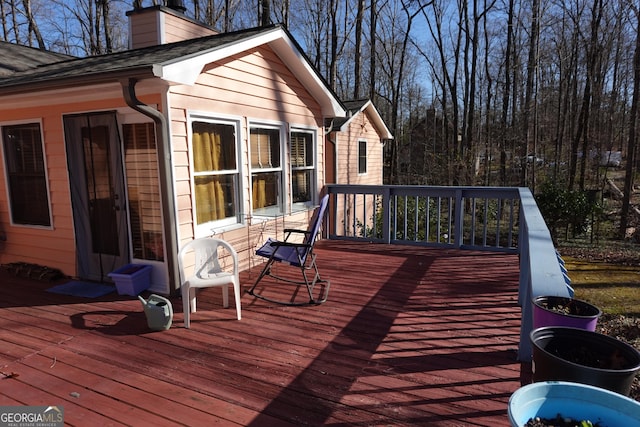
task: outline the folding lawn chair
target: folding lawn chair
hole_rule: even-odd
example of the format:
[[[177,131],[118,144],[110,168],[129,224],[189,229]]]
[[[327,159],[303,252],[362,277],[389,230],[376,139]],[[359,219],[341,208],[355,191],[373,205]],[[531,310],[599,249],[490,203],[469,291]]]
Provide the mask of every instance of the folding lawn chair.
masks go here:
[[[313,251],[315,242],[327,210],[329,196],[325,195],[322,199],[320,205],[315,211],[311,219],[307,230],[284,229],[285,238],[283,242],[271,238],[260,248],[255,252],[258,255],[269,259],[256,281],[246,293],[261,299],[280,304],[297,306],[322,304],[327,300],[330,284],[328,280],[322,280],[319,273],[316,262],[316,256]],[[271,298],[255,292],[257,286],[265,276],[270,276],[277,280],[296,285],[296,290],[290,300],[286,301]],[[272,267],[276,262],[299,269],[302,275],[302,280],[297,280],[272,274]],[[308,301],[301,302],[295,301],[299,288],[304,285],[308,294]],[[302,243],[297,243],[289,240],[291,236],[304,234],[304,239]]]

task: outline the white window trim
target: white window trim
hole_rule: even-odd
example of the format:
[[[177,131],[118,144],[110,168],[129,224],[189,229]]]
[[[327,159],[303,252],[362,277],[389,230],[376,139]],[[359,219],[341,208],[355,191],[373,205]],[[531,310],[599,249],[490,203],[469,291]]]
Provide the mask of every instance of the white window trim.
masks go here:
[[[313,172],[312,181],[310,185],[312,193],[310,201],[306,203],[293,203],[293,196],[292,180],[293,172],[293,163],[289,160],[289,181],[288,192],[291,196],[289,204],[292,212],[297,212],[310,209],[317,204],[318,194],[317,195],[318,183],[318,132],[317,128],[293,126],[289,129],[288,138],[289,143],[287,148],[289,157],[290,160],[291,156],[291,134],[295,132],[298,133],[307,133],[312,135],[312,146],[313,166],[299,167],[295,170],[312,170]]]
[[[250,208],[252,217],[257,218],[272,218],[275,216],[285,215],[290,202],[288,198],[289,178],[286,165],[291,162],[285,163],[285,151],[289,149],[286,143],[288,139],[288,128],[287,123],[275,121],[249,119],[247,131],[248,176]],[[276,129],[279,131],[280,143],[280,167],[276,168],[267,168],[253,169],[251,162],[251,130],[255,128]],[[253,178],[253,173],[256,172],[275,172],[279,171],[281,175],[280,191],[281,195],[281,211],[267,214],[260,212],[256,213],[253,204]]]
[[[52,208],[51,197],[50,182],[48,174],[47,155],[42,121],[41,117],[36,119],[29,119],[14,121],[10,121],[0,122],[0,128],[7,126],[30,124],[38,124],[39,128],[42,148],[44,173],[47,197],[48,210],[49,214],[49,226],[15,223],[13,217],[13,210],[11,205],[12,201],[10,195],[8,170],[5,156],[3,134],[4,133],[0,132],[0,148],[2,152],[3,166],[5,178],[5,191],[7,198],[10,221],[10,225],[14,227],[18,227],[48,230],[53,230],[54,228]]]
[[[189,174],[191,192],[192,216],[194,232],[194,238],[205,237],[242,227],[244,222],[244,210],[243,193],[242,188],[244,188],[243,180],[242,145],[242,118],[228,115],[190,111],[187,114],[187,140],[189,160]],[[193,135],[192,126],[193,122],[204,122],[217,124],[234,125],[236,132],[236,166],[235,173],[237,176],[237,188],[235,189],[236,207],[236,217],[226,218],[222,220],[212,221],[202,224],[197,224],[195,189],[195,178],[196,174],[194,170]]]
[[[358,139],[357,152],[357,164],[356,162],[357,172],[358,176],[364,176],[368,174],[368,169],[369,171],[368,165],[369,155],[368,142],[366,139],[360,138],[362,139]],[[365,156],[365,162],[366,160],[365,168],[365,172],[360,172],[360,159],[361,155],[360,150],[360,144],[364,142],[366,151]]]

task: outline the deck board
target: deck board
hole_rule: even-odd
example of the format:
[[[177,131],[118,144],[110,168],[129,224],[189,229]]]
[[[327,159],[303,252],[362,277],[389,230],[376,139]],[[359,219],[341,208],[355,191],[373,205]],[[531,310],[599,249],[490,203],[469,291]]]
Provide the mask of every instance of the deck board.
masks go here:
[[[66,425],[189,425],[250,426],[353,425],[508,426],[506,411],[509,395],[530,378],[530,366],[516,361],[521,313],[517,303],[518,260],[515,255],[348,242],[320,241],[317,248],[318,262],[323,277],[331,280],[329,299],[323,306],[283,307],[242,294],[242,321],[235,320],[235,309],[222,309],[220,289],[205,289],[198,295],[198,312],[192,316],[192,329],[183,329],[180,298],[171,296],[175,314],[173,328],[162,332],[149,332],[139,300],[114,293],[95,299],[69,297],[45,292],[52,284],[26,280],[0,273],[0,372],[18,376],[0,380],[0,405],[64,405]],[[291,293],[291,286],[267,281],[257,289],[282,298]],[[244,289],[248,288],[259,272],[259,265],[240,276]]]

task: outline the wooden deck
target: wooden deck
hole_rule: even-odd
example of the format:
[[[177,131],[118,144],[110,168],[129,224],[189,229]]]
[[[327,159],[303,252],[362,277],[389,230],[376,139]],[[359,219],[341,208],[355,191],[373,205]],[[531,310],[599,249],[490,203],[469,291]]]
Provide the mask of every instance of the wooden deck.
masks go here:
[[[219,289],[206,289],[200,294],[190,330],[183,329],[180,299],[172,298],[176,314],[170,331],[149,332],[139,300],[114,293],[97,299],[69,297],[44,291],[53,284],[16,278],[0,271],[0,405],[63,405],[67,426],[135,425],[240,426],[328,425],[357,426],[508,426],[507,405],[510,394],[530,379],[530,366],[516,361],[521,311],[517,304],[518,259],[511,255],[384,245],[323,241],[318,244],[318,262],[323,276],[332,280],[328,303],[312,307],[282,307],[242,295],[243,319],[237,322],[234,308],[222,309]],[[241,276],[245,289],[258,272],[255,268]]]

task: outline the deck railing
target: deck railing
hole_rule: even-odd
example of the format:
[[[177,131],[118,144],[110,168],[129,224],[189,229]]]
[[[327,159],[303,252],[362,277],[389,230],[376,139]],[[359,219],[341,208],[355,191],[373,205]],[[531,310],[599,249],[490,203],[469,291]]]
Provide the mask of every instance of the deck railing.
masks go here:
[[[573,291],[567,283],[548,229],[529,188],[499,187],[452,187],[341,185],[327,185],[331,201],[325,236],[332,239],[364,240],[370,242],[432,246],[450,248],[517,253],[520,261],[519,303],[522,308],[520,341],[518,353],[519,361],[531,361],[531,346],[529,334],[532,329],[532,299],[541,295],[573,296]]]

